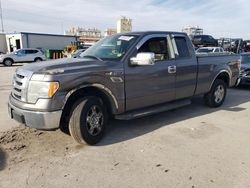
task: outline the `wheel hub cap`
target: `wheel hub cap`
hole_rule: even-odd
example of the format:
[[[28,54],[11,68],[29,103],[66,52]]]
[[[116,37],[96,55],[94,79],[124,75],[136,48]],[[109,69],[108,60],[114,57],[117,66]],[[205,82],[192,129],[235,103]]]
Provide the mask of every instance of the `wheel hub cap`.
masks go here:
[[[103,126],[103,114],[100,108],[101,107],[96,106],[92,106],[88,112],[86,120],[87,124],[87,129],[90,134],[94,136],[98,135],[101,131]]]
[[[214,94],[215,98],[215,102],[218,103],[219,103],[223,100],[225,92],[224,87],[221,85],[217,86],[217,87]]]

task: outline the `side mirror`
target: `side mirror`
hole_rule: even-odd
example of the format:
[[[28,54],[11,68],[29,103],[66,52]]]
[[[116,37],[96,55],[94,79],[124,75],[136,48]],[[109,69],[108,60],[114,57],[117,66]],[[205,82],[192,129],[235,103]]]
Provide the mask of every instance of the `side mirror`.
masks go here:
[[[14,51],[14,55],[17,55],[19,53],[15,52]]]
[[[132,57],[130,60],[131,65],[139,65],[137,66],[144,65],[154,65],[155,61],[155,54],[150,52],[141,52],[143,53],[138,53],[136,57]]]

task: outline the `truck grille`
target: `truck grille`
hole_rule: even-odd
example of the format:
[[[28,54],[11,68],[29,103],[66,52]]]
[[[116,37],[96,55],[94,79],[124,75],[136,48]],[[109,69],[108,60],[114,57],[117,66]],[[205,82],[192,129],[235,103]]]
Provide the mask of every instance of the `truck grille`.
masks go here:
[[[20,70],[18,69],[15,74],[13,78],[13,83],[12,96],[16,99],[20,101],[26,102],[26,96],[28,84],[28,80],[29,80],[32,74],[32,73],[28,71]]]

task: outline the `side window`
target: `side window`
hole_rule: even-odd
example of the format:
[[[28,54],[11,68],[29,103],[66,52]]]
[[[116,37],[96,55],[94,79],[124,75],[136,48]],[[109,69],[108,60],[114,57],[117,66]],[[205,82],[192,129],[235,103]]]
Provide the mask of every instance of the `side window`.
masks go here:
[[[158,61],[168,60],[170,58],[169,53],[167,41],[167,38],[163,37],[155,37],[157,38],[152,38],[147,41],[138,49],[138,53],[143,52],[151,52],[155,54],[155,60]]]
[[[15,53],[18,55],[24,55],[25,53],[25,51],[23,50],[19,50]]]
[[[33,54],[37,53],[37,50],[25,50],[25,53],[28,54]]]
[[[25,50],[25,54],[31,54],[32,50]]]
[[[176,48],[177,48],[178,53],[178,57],[180,58],[184,58],[191,57],[188,46],[187,45],[186,39],[183,37],[175,37]]]
[[[219,48],[217,48],[216,47],[215,52],[219,52]]]

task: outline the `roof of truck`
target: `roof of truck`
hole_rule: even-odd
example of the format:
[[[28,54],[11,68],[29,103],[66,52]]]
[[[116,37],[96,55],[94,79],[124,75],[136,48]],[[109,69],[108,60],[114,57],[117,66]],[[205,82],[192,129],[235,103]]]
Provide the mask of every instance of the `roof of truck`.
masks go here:
[[[182,34],[186,35],[187,34],[182,32],[168,31],[135,31],[131,32],[120,33],[118,34],[125,35],[141,35],[156,34],[164,34],[168,33],[175,34],[180,34],[184,35]]]

